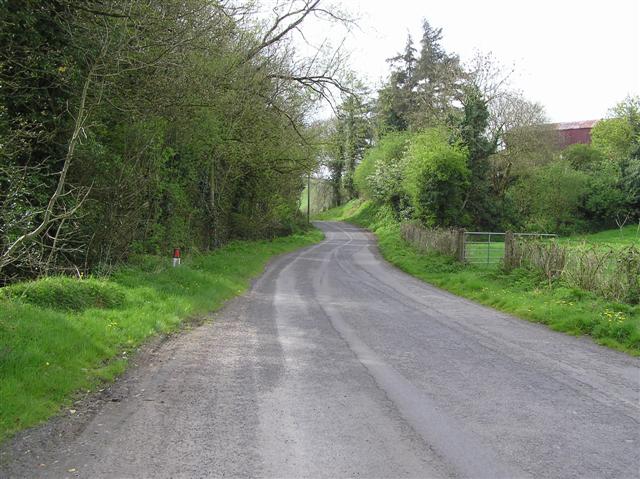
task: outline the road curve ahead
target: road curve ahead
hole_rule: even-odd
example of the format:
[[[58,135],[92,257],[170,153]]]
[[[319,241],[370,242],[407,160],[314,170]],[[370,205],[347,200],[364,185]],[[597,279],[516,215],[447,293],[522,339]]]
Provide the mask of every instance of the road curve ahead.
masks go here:
[[[173,339],[154,352],[152,360],[127,374],[122,401],[106,403],[76,436],[62,440],[36,459],[45,465],[27,470],[15,462],[12,470],[47,477],[77,476],[90,478],[117,477],[429,478],[452,477],[485,478],[634,478],[640,477],[640,360],[597,346],[587,339],[567,336],[472,303],[414,279],[386,264],[378,255],[373,235],[344,223],[320,222],[327,237],[323,243],[274,260],[248,294],[230,303],[212,322]]]

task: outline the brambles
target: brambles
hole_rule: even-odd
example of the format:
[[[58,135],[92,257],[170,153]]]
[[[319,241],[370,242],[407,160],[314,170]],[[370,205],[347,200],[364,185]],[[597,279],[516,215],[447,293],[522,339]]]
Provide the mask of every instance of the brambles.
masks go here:
[[[451,229],[427,229],[417,224],[407,222],[401,224],[400,233],[402,238],[424,252],[430,252],[435,251],[445,255],[454,256],[456,253],[456,231]]]
[[[640,300],[640,249],[635,246],[620,248],[603,245],[592,245],[585,243],[576,245],[562,244],[556,241],[524,240],[519,238],[514,249],[514,265],[534,268],[542,272],[549,282],[560,281],[568,286],[592,292],[610,300],[637,304]]]

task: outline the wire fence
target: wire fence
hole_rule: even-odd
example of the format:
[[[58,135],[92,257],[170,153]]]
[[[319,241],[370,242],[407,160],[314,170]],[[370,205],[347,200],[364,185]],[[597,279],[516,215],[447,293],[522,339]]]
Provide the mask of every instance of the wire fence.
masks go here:
[[[401,231],[403,238],[424,252],[435,251],[455,257],[465,264],[483,267],[495,267],[499,265],[508,270],[520,267],[525,267],[541,272],[550,284],[558,279],[568,286],[592,292],[607,299],[634,304],[640,303],[640,244],[618,246],[560,241],[555,234],[468,231],[448,229],[428,229],[414,223],[403,225]]]
[[[454,256],[459,260],[468,264],[481,265],[497,265],[503,263],[506,257],[510,259],[514,250],[514,242],[520,239],[549,239],[556,238],[555,234],[533,233],[514,233],[469,231],[441,228],[426,228],[416,223],[409,222],[401,224],[401,234],[404,239],[422,251],[436,251],[443,254]]]

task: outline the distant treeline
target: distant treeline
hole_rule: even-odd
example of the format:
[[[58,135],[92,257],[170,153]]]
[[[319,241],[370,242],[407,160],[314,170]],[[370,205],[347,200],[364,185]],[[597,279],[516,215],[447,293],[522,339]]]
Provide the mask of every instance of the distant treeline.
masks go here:
[[[468,65],[462,65],[457,55],[446,52],[441,44],[442,32],[424,21],[422,38],[417,48],[410,36],[403,52],[389,60],[390,72],[386,82],[373,96],[363,88],[359,97],[349,97],[340,107],[336,117],[324,125],[327,141],[322,160],[332,184],[336,202],[340,203],[357,196],[363,196],[391,209],[398,218],[418,220],[427,226],[455,226],[493,231],[524,230],[565,234],[637,223],[640,218],[640,98],[628,98],[612,108],[608,117],[598,122],[592,130],[592,145],[572,145],[561,151],[557,131],[547,122],[542,105],[527,101],[522,94],[509,88],[509,74],[491,56],[478,54]]]
[[[304,120],[319,98],[328,96],[326,89],[342,87],[335,78],[340,56],[324,50],[308,60],[296,56],[290,37],[307,17],[316,16],[340,22],[339,16],[319,8],[319,0],[283,2],[266,16],[252,3],[200,0],[170,0],[159,2],[136,0],[8,0],[0,3],[0,282],[58,271],[86,272],[107,270],[133,253],[167,253],[173,247],[206,250],[234,238],[268,237],[293,231],[302,218],[298,208],[305,173],[313,169],[316,156],[311,133]]]

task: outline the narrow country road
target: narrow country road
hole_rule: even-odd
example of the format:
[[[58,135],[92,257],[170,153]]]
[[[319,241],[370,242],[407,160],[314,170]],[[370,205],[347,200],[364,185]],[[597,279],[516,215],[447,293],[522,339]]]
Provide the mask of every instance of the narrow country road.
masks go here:
[[[274,260],[248,294],[231,302],[213,321],[168,341],[155,351],[151,360],[128,373],[119,402],[106,402],[77,434],[50,442],[35,458],[25,452],[6,467],[9,475],[31,477],[142,478],[214,477],[329,478],[444,478],[640,478],[640,360],[593,344],[589,339],[570,337],[478,305],[425,284],[393,268],[379,257],[373,236],[347,223],[318,222],[328,238],[322,243]]]

